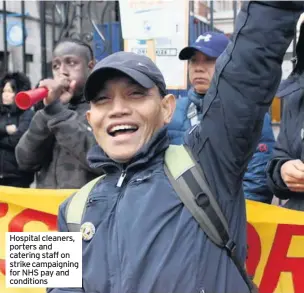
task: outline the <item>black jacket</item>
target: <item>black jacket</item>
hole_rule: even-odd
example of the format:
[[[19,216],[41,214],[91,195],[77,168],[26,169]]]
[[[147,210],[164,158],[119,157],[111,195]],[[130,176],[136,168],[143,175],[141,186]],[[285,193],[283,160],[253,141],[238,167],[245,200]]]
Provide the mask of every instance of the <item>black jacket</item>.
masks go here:
[[[304,73],[304,23],[302,23],[300,27],[300,33],[296,48],[296,62],[294,70],[288,78],[281,83],[276,96],[284,100],[283,118],[281,123],[279,136],[273,152],[273,157],[267,168],[267,174],[268,184],[273,193],[279,198],[284,199],[289,199],[285,207],[298,210],[304,210],[304,193],[294,192],[290,191],[282,179],[281,174],[281,166],[287,161],[297,159],[304,161]]]
[[[69,104],[64,105],[57,101],[37,111],[34,116],[30,126],[16,147],[16,155],[18,164],[22,170],[37,172],[36,177],[37,188],[46,188],[59,189],[66,188],[70,189],[79,188],[102,173],[96,171],[89,167],[86,157],[88,150],[97,143],[86,119],[85,113],[89,108],[89,104],[84,101],[83,97],[78,98],[74,97]]]
[[[4,106],[6,105],[1,105],[0,108],[0,178],[21,178],[23,181],[28,179],[30,184],[33,180],[33,172],[25,172],[20,170],[17,163],[15,155],[15,148],[18,142],[29,126],[34,113],[32,110],[23,111],[19,109],[14,105]],[[6,126],[14,124],[18,128],[17,132],[12,135],[9,135],[6,130]]]
[[[268,185],[276,196],[281,199],[300,199],[304,200],[304,193],[294,192],[290,191],[282,179],[280,171],[283,164],[290,160],[300,159],[304,160],[304,92],[301,83],[301,78],[294,76],[288,78],[283,84],[284,86],[280,86],[279,91],[277,95],[284,99],[284,104],[283,117],[281,123],[279,136],[275,145],[272,158],[267,168]]]

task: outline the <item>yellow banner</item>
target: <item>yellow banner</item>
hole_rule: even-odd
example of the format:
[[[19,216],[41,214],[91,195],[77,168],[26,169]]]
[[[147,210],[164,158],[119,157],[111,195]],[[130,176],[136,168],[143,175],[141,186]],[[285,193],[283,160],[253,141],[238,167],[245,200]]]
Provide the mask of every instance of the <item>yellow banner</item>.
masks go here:
[[[261,293],[304,293],[304,212],[293,211],[278,207],[250,201],[247,201],[248,233],[248,240],[249,250],[247,264],[248,273],[255,275],[255,281],[259,288]],[[53,190],[23,189],[7,187],[0,187],[0,293],[45,293],[45,289],[19,288],[5,288],[5,232],[34,232],[55,231],[57,226],[57,212],[60,204],[64,200],[76,190]]]

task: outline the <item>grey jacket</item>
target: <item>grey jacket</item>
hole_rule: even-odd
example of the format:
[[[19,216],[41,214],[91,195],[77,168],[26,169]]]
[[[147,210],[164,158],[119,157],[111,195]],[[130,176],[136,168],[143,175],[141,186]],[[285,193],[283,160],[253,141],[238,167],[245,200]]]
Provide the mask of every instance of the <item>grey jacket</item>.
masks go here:
[[[16,148],[16,155],[17,161],[21,169],[29,171],[36,171],[36,178],[37,188],[47,188],[56,189],[63,188],[67,189],[72,188],[79,188],[99,174],[98,170],[92,170],[88,165],[86,158],[88,150],[96,143],[93,135],[86,121],[85,113],[89,109],[89,105],[82,100],[74,104],[62,105],[59,101],[47,106],[43,109],[38,111],[33,118],[29,128],[19,142]]]
[[[226,251],[215,246],[207,237],[176,194],[164,172],[163,161],[165,151],[169,143],[166,129],[162,129],[140,150],[127,166],[120,165],[107,157],[99,147],[95,147],[89,152],[90,166],[98,168],[103,167],[107,175],[90,193],[83,222],[91,222],[95,227],[95,235],[88,241],[83,240],[83,288],[56,288],[47,290],[53,293],[83,292],[89,293],[248,293],[249,290]],[[246,2],[237,18],[237,29],[225,52],[218,58],[212,84],[205,98],[204,110],[201,122],[187,134],[186,142],[192,153],[204,170],[211,190],[215,194],[223,212],[226,216],[231,234],[237,245],[237,254],[241,262],[245,262],[246,254],[246,212],[242,184],[247,165],[258,143],[261,133],[264,117],[272,101],[281,78],[281,66],[284,55],[292,39],[294,30],[302,8],[291,2]],[[69,199],[61,205],[58,219],[59,231],[68,231],[64,215]],[[117,186],[118,178],[124,178],[121,186]]]

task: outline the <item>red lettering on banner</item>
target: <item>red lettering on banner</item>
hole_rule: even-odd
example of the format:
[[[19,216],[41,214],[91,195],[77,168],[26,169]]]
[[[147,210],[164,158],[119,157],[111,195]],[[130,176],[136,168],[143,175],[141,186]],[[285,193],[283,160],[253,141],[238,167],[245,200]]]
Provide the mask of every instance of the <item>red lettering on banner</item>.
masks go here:
[[[29,209],[25,209],[14,217],[9,224],[8,231],[11,232],[23,232],[24,228],[25,225],[30,222],[34,221],[38,221],[43,223],[47,225],[49,230],[53,230],[56,231],[57,229],[57,216],[50,214],[34,210]],[[3,203],[0,203],[0,218],[1,216],[5,216],[8,210],[8,205]],[[0,259],[0,274],[1,272],[4,276],[5,274],[5,261],[4,259]]]
[[[23,232],[24,226],[28,223],[34,221],[38,221],[43,223],[47,225],[50,231],[51,230],[56,230],[57,228],[56,222],[57,218],[57,216],[42,212],[34,210],[29,209],[25,209],[20,213],[13,218],[10,223],[8,229],[9,232]]]
[[[7,214],[8,210],[8,204],[4,203],[0,203],[0,218],[5,216]]]
[[[274,292],[277,286],[281,272],[290,272],[292,273],[294,289],[296,293],[300,293],[304,292],[304,279],[303,275],[304,261],[304,257],[299,258],[295,257],[287,257],[289,247],[293,236],[304,236],[304,226],[291,225],[283,224],[278,224],[277,230],[270,254],[264,272],[259,288],[261,293],[265,293]]]
[[[254,227],[254,226],[249,223],[247,223],[247,233],[248,251],[248,255],[246,263],[246,267],[249,274],[249,275],[254,276],[257,268],[260,261],[261,255],[261,243],[259,235],[256,231]]]

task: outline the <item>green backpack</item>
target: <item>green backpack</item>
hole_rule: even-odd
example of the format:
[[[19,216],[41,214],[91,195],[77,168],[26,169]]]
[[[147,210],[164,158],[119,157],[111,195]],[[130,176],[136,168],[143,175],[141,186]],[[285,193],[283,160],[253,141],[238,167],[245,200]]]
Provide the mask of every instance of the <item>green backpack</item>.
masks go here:
[[[243,264],[240,263],[236,255],[236,245],[229,235],[228,226],[227,222],[215,198],[209,188],[203,170],[196,162],[189,151],[186,146],[170,145],[165,153],[165,172],[168,177],[170,182],[181,200],[191,213],[202,229],[212,242],[221,248],[226,250],[229,256],[235,264],[251,292],[257,292],[257,288],[247,273]],[[82,220],[85,213],[86,205],[90,192],[98,182],[99,182],[106,176],[104,175],[92,180],[75,193],[66,209],[66,221],[70,232],[79,232]]]

